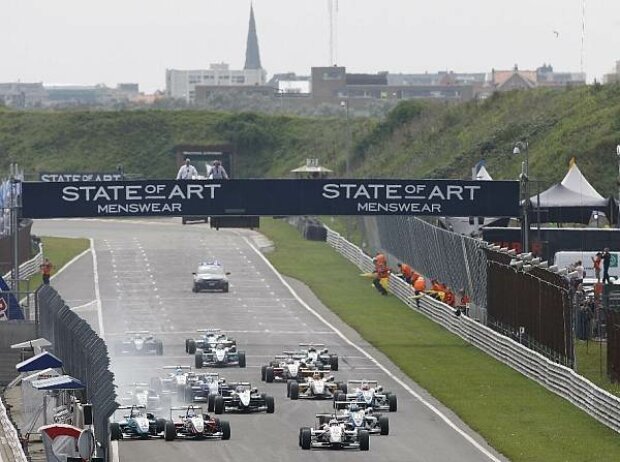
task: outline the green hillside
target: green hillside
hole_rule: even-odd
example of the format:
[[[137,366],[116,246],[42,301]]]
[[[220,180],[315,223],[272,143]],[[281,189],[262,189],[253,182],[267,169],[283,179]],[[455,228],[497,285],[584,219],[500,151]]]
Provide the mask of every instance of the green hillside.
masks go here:
[[[280,177],[301,164],[308,157],[319,158],[323,164],[343,175],[348,151],[355,176],[366,177],[468,178],[472,166],[481,159],[486,160],[489,172],[495,179],[516,179],[522,158],[511,155],[515,141],[527,137],[530,144],[530,177],[543,181],[547,185],[562,178],[571,157],[576,156],[580,168],[602,194],[609,195],[616,191],[617,165],[616,146],[620,141],[620,85],[594,86],[561,90],[542,89],[522,92],[499,93],[484,101],[460,104],[402,103],[383,120],[353,119],[348,127],[344,118],[307,118],[246,113],[153,110],[112,112],[76,111],[53,112],[0,110],[0,170],[5,170],[10,162],[17,162],[32,173],[43,171],[112,170],[121,163],[127,172],[152,177],[169,177],[175,173],[175,163],[170,153],[174,144],[232,142],[238,147],[237,177]]]
[[[620,142],[620,85],[595,86],[558,90],[543,89],[521,92],[497,93],[485,101],[454,105],[423,105],[419,103],[403,103],[368,135],[357,141],[353,160],[360,175],[378,177],[407,175],[419,178],[469,178],[473,166],[481,159],[486,160],[489,172],[496,179],[515,179],[520,172],[522,157],[511,155],[515,141],[524,138],[529,139],[530,177],[543,181],[546,186],[561,179],[566,172],[569,160],[574,156],[584,174],[603,195],[615,194],[617,173],[616,145]]]

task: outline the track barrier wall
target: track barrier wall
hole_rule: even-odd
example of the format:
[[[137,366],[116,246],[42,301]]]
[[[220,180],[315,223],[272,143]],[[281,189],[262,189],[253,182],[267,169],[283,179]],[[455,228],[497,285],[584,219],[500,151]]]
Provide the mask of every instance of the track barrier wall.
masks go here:
[[[96,439],[107,453],[109,439],[108,422],[117,407],[113,373],[109,369],[110,361],[106,344],[88,324],[68,307],[56,291],[51,286],[45,285],[39,288],[36,293],[36,305],[39,313],[40,327],[39,335],[51,341],[53,345],[53,351],[63,362],[66,373],[82,381],[86,387],[86,400],[93,405],[93,420]]]
[[[411,287],[399,278],[391,276],[389,290],[411,309],[418,311],[456,335],[553,392],[567,400],[597,420],[620,434],[620,399],[595,385],[569,368],[551,360],[512,339],[497,332],[467,316],[455,316],[455,310],[445,304],[426,296],[421,298],[418,304],[412,296]],[[371,259],[358,247],[343,238],[340,234],[328,229],[327,243],[364,272],[372,271],[374,267]]]

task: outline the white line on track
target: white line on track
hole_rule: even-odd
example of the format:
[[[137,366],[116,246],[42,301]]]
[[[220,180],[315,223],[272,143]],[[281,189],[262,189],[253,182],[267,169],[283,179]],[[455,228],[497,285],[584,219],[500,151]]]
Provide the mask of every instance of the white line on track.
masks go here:
[[[90,238],[90,250],[92,254],[93,266],[94,285],[95,293],[95,298],[97,309],[97,315],[99,331],[99,336],[103,339],[105,339],[105,335],[104,331],[102,311],[102,305],[100,293],[97,257],[93,238]]]
[[[248,246],[259,256],[294,297],[304,308],[331,329],[343,340],[348,344],[353,347],[372,362],[393,380],[403,387],[406,391],[435,414],[451,428],[459,434],[489,459],[494,462],[502,462],[496,457],[472,437],[460,428],[442,412],[436,407],[425,399],[402,380],[396,376],[371,355],[344,335],[344,334],[304,301],[281,275],[271,263],[253,243],[247,238],[243,237]]]

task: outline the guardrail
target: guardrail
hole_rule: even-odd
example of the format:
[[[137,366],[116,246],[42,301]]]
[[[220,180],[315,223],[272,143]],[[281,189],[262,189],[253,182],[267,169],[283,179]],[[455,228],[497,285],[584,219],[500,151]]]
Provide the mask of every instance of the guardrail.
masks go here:
[[[43,247],[42,243],[39,243],[39,252],[31,259],[23,263],[19,267],[19,273],[20,279],[28,278],[40,271],[40,266],[43,262]],[[10,271],[2,277],[7,280],[11,279],[12,275],[12,271]]]
[[[429,297],[424,297],[417,302],[412,297],[411,287],[399,278],[390,276],[390,291],[411,308],[420,312],[450,331],[500,361],[540,384],[549,390],[564,398],[597,420],[615,431],[620,433],[620,399],[592,383],[569,368],[554,362],[513,340],[498,333],[466,316],[455,317],[455,309]],[[374,270],[372,260],[360,248],[349,242],[339,234],[328,228],[327,243],[366,273]]]
[[[16,462],[28,462],[25,454],[23,450],[16,430],[9,418],[5,406],[0,398],[0,425],[4,432],[4,438],[6,441],[5,447],[9,448],[13,456],[13,460]],[[4,444],[4,441],[0,442]]]

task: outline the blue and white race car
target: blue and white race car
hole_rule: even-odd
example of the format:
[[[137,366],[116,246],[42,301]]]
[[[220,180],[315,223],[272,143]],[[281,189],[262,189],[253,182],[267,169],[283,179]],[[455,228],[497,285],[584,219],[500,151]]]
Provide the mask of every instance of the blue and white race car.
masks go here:
[[[116,410],[129,410],[123,417],[121,421],[110,423],[110,434],[112,440],[119,440],[125,438],[147,439],[158,437],[163,437],[167,422],[166,419],[157,418],[151,413],[147,413],[144,406],[136,405],[130,406],[121,406]]]

